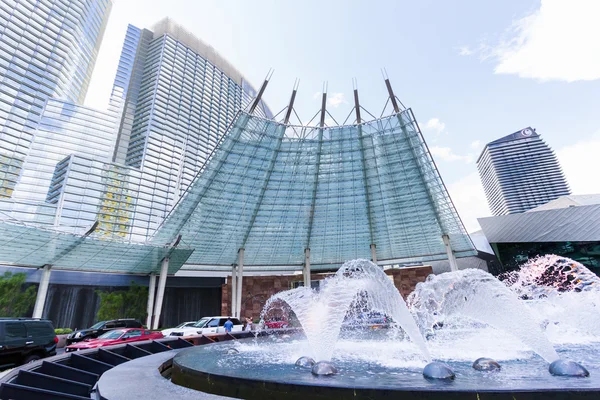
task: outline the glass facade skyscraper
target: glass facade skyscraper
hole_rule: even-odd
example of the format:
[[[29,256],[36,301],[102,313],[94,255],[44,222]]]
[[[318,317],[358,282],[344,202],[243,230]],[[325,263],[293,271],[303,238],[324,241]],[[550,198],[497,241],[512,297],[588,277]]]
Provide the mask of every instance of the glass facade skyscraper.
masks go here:
[[[476,162],[491,212],[496,216],[524,212],[565,195],[570,195],[570,190],[554,152],[532,128],[528,127],[487,144]]]
[[[236,69],[205,43],[169,19],[164,19],[149,29],[141,30],[131,26],[128,30],[111,101],[111,107],[118,108],[117,104],[123,103],[117,142],[112,160],[141,171],[140,191],[135,207],[132,234],[133,240],[146,240],[155,230],[190,184],[240,109],[246,107],[256,92]],[[269,109],[263,103],[260,109],[263,115],[271,116]]]
[[[210,47],[170,20],[165,18],[150,30],[128,27],[107,111],[95,110],[70,101],[51,98],[45,104],[36,123],[35,134],[25,154],[18,158],[5,157],[7,166],[0,176],[0,183],[4,188],[0,195],[11,200],[3,205],[2,212],[17,220],[53,226],[61,231],[73,233],[85,232],[96,220],[101,222],[92,236],[111,239],[146,241],[189,185],[239,110],[247,106],[256,93],[239,72]],[[271,116],[268,108],[261,102],[260,115]]]
[[[31,143],[47,100],[53,98],[75,103],[82,103],[85,97],[93,68],[112,4],[112,0],[5,0],[0,3],[0,203],[0,211],[10,212],[20,207],[13,202],[6,202],[14,197],[17,183],[21,181]],[[20,211],[31,212],[31,206],[23,203]]]

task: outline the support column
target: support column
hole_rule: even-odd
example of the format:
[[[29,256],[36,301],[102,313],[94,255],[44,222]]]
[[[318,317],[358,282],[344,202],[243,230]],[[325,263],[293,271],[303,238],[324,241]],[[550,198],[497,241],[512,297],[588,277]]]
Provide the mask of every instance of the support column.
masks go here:
[[[373,242],[370,246],[371,252],[372,262],[375,264],[377,264],[376,245]]]
[[[452,249],[449,236],[445,233],[442,237],[446,250],[447,253],[451,271],[458,271],[458,269],[457,262]]]
[[[238,270],[237,282],[236,305],[236,313],[235,317],[239,318],[241,317],[242,295],[243,275],[244,253],[244,248],[240,248],[238,251]]]
[[[49,285],[51,270],[51,265],[45,265],[43,270],[38,289],[32,317],[35,318],[42,318]]]
[[[311,288],[311,277],[310,256],[310,248],[306,248],[305,251],[305,260],[303,272],[303,277],[304,287]]]
[[[236,316],[237,304],[237,270],[236,265],[232,265],[231,287],[231,316]]]
[[[158,329],[160,317],[161,316],[162,306],[167,277],[169,262],[169,258],[165,257],[162,262],[161,269],[159,277],[158,288],[157,292],[155,305],[154,310],[154,320],[153,324],[152,329]]]
[[[149,277],[149,286],[147,306],[147,313],[146,326],[149,330],[151,328],[154,302],[156,285],[156,275],[153,271]]]

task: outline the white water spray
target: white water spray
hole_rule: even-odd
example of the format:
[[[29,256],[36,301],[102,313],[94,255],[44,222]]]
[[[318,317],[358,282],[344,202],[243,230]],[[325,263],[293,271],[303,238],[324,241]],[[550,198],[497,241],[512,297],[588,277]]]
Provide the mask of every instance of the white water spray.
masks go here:
[[[335,348],[344,318],[354,302],[358,299],[370,310],[388,315],[407,333],[410,338],[419,348],[428,362],[431,358],[422,336],[403,299],[397,289],[381,268],[367,260],[354,260],[345,263],[338,271],[334,277],[327,279],[319,292],[303,287],[278,293],[271,297],[267,302],[263,310],[263,316],[276,301],[283,301],[289,305],[302,325],[313,353],[311,356],[317,360],[330,360]]]

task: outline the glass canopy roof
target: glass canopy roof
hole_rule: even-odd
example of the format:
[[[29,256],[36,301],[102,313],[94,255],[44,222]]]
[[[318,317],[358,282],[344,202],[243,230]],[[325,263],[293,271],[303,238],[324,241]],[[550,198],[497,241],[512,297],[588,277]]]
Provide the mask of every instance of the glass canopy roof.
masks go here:
[[[180,269],[193,250],[184,248],[174,248],[144,244],[110,241],[64,233],[21,224],[16,224],[0,221],[0,237],[2,241],[0,248],[0,259],[3,263],[26,266],[38,266],[51,265],[55,269],[63,269],[102,272],[114,272],[146,274],[159,271],[161,261],[165,256],[169,256],[169,273],[174,273]]]
[[[181,244],[195,250],[185,264],[201,266],[229,266],[237,262],[238,249],[245,248],[244,266],[298,266],[304,263],[304,249],[310,248],[311,268],[326,268],[354,258],[371,258],[370,245],[375,243],[379,264],[447,259],[442,234],[448,234],[456,257],[472,256],[476,253],[444,186],[410,109],[397,114],[362,124],[319,128],[287,125],[242,112],[187,191],[154,236],[153,243],[169,244],[181,233]]]

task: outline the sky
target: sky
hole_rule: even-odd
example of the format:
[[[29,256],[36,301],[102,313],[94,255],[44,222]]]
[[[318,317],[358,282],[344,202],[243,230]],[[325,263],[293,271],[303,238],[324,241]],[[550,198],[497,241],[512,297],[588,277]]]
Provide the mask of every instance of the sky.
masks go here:
[[[258,88],[271,68],[274,72],[263,98],[275,114],[286,106],[296,79],[300,81],[295,107],[302,122],[307,123],[320,108],[320,94],[326,82],[329,108],[335,122],[342,123],[353,108],[353,78],[357,83],[361,105],[376,117],[391,113],[390,108],[384,109],[387,97],[382,71],[387,74],[398,98],[414,112],[443,179],[468,231],[480,229],[476,218],[490,215],[475,163],[484,144],[529,126],[533,127],[555,151],[574,194],[600,193],[600,26],[600,0],[506,0],[493,2],[476,0],[437,1],[371,0],[305,0],[301,1],[263,0],[206,1],[202,0],[115,0],[85,102],[89,107],[106,108],[127,25],[145,28],[168,16],[213,47]]]

